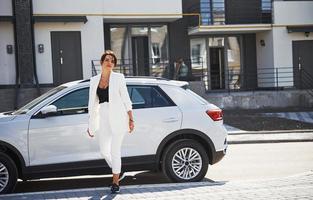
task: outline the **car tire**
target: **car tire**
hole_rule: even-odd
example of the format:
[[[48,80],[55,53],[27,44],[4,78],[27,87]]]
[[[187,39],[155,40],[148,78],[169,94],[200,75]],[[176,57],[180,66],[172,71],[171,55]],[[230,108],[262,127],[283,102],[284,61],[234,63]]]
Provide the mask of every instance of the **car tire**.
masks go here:
[[[12,159],[4,153],[0,152],[0,192],[1,194],[8,193],[12,192],[13,191],[17,181],[17,176],[18,174],[16,166]]]
[[[205,150],[201,144],[194,140],[190,139],[185,139],[183,140],[179,140],[171,144],[165,151],[162,161],[162,166],[163,172],[167,178],[174,182],[193,182],[202,180],[205,176],[207,172],[209,163],[208,156]]]

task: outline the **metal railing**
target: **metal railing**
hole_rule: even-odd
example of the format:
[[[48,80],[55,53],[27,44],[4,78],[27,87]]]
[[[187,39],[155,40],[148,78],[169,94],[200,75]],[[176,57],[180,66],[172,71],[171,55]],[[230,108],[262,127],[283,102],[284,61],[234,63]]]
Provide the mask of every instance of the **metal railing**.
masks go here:
[[[301,69],[300,72],[300,80],[303,80],[301,81],[301,85],[300,87],[304,89],[306,89],[307,93],[312,97],[313,97],[313,78],[312,74],[311,74],[304,69]]]
[[[298,68],[288,67],[281,67],[277,68],[260,68],[255,72],[247,72],[240,70],[229,69],[222,73],[218,71],[211,71],[209,76],[208,83],[210,89],[216,89],[227,90],[228,92],[243,91],[275,90],[294,89],[298,89],[305,90],[309,95],[313,97],[313,75],[302,69],[299,71],[294,71]]]
[[[193,60],[189,59],[183,59],[186,68],[184,73],[177,73],[176,71],[177,63],[175,62],[170,63],[168,60],[156,59],[152,59],[145,61],[141,61],[129,59],[118,59],[117,66],[112,70],[122,73],[126,76],[147,76],[160,77],[169,79],[173,79],[189,81],[196,81],[203,80],[204,74],[204,67],[202,58],[194,58]],[[94,76],[100,72],[101,68],[100,61],[98,60],[91,60],[92,70],[92,76]],[[138,69],[138,65],[135,63],[143,63],[143,69]]]
[[[191,82],[194,81],[203,81],[206,88],[206,90],[219,90],[231,92],[242,91],[274,90],[293,89],[305,89],[313,98],[313,75],[304,70],[294,71],[299,69],[291,67],[267,68],[259,68],[254,72],[248,72],[238,68],[222,69],[222,71],[216,70],[208,69],[206,65],[201,57],[195,57],[192,59],[184,59],[185,70],[181,73],[177,71],[177,62],[170,63],[168,60],[155,59],[145,63],[146,70],[141,71],[147,74],[139,74],[133,69],[137,67],[131,59],[122,59],[118,60],[117,65],[113,70],[122,73],[126,76],[148,76],[187,81]],[[99,73],[101,67],[98,60],[92,60],[92,72],[93,76]]]
[[[199,1],[195,1],[192,5],[190,2],[184,10],[184,13],[192,13],[199,12],[200,14],[199,25],[216,25],[235,24],[272,24],[272,0],[260,0],[259,5],[246,3],[247,4],[242,4],[242,2],[235,3],[234,5],[226,0],[222,1],[206,0]],[[198,24],[195,22],[197,21],[195,16],[183,16],[187,17],[189,26],[197,26]],[[237,10],[240,8],[240,11]]]

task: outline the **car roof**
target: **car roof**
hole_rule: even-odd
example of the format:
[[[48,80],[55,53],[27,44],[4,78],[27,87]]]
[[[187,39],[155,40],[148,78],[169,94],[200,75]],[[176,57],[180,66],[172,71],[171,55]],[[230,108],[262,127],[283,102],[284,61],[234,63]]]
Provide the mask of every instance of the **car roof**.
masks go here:
[[[180,81],[167,79],[159,77],[141,76],[126,76],[126,82],[127,84],[136,85],[161,85],[159,84],[165,85],[169,85],[181,87],[189,85],[189,83],[185,81]],[[88,79],[84,80],[74,81],[63,84],[64,86],[69,87],[82,83],[89,83],[91,79]]]
[[[188,82],[184,81],[179,81],[162,78],[154,77],[139,77],[133,76],[135,77],[126,77],[126,82],[132,84],[150,84],[161,85],[159,84],[166,85],[171,85],[181,87],[189,84]]]

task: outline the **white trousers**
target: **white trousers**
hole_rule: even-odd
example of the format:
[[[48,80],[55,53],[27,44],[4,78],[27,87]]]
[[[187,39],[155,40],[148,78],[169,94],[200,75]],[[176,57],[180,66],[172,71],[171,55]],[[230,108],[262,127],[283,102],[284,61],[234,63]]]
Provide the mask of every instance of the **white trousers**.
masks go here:
[[[111,129],[111,126],[109,120],[109,110],[108,106],[109,106],[108,102],[105,102],[100,104],[99,113],[100,118],[99,121],[99,132],[98,130],[99,140],[100,150],[101,154],[105,159],[110,168],[112,168],[112,173],[117,174],[121,173],[121,148],[123,140],[125,133],[123,132],[118,132],[114,130]]]

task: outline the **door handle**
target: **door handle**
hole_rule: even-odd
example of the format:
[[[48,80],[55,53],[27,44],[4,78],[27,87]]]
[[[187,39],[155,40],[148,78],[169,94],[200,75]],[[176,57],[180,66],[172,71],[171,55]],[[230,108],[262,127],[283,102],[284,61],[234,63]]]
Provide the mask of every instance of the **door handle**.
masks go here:
[[[168,123],[177,122],[178,120],[178,118],[172,117],[166,119],[164,119],[163,122]]]

